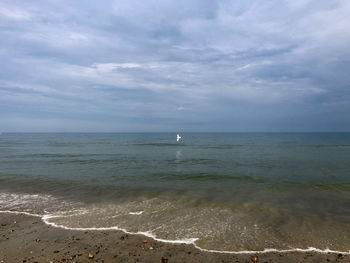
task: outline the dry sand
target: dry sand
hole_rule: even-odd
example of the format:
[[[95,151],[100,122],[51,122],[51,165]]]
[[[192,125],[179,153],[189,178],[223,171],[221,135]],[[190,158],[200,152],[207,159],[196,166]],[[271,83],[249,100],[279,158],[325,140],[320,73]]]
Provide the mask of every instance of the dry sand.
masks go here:
[[[278,253],[274,252],[261,254],[228,254],[204,252],[197,249],[191,245],[162,243],[140,235],[128,235],[119,231],[81,231],[61,229],[49,226],[43,223],[40,218],[21,214],[0,213],[0,262],[110,262],[244,262],[248,263],[255,262],[281,262],[285,263],[292,262],[313,262],[317,263],[326,262],[350,262],[350,255],[310,252],[298,252]]]

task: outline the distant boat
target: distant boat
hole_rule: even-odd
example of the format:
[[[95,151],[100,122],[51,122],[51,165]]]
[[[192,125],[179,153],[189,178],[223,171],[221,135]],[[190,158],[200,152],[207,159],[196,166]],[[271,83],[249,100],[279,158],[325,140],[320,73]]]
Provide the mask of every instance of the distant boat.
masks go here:
[[[177,142],[179,142],[181,138],[181,137],[178,133],[177,135]]]

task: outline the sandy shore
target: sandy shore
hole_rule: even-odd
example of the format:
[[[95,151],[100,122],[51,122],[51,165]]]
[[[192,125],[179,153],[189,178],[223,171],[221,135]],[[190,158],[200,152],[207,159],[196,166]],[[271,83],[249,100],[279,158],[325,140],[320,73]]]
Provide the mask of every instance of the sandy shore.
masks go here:
[[[278,253],[274,252],[261,254],[231,254],[213,253],[201,251],[191,245],[162,243],[140,235],[128,235],[119,231],[80,231],[60,229],[44,224],[39,217],[35,217],[21,214],[0,213],[0,262],[110,262],[249,262],[318,262],[350,262],[350,256],[341,254],[309,252],[298,252]]]

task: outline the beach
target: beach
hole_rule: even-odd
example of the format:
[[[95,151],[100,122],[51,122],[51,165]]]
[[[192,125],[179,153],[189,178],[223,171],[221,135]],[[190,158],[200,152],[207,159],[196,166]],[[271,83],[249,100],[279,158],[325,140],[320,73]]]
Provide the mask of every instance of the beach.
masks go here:
[[[0,213],[0,262],[93,262],[350,262],[350,256],[346,254],[332,253],[302,252],[292,252],[280,253],[282,252],[235,254],[206,252],[198,249],[191,245],[166,243],[156,241],[142,235],[132,235],[126,234],[121,231],[82,231],[61,229],[47,225],[39,217],[22,214],[6,213]]]

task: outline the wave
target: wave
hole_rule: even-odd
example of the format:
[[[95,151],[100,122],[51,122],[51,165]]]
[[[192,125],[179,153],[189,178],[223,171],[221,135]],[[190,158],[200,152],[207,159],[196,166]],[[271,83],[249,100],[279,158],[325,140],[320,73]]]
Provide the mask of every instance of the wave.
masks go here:
[[[319,190],[333,192],[350,192],[350,182],[326,182],[322,183],[318,182],[293,182],[284,181],[276,183],[271,183],[268,187],[272,189],[277,190],[285,191],[286,188],[292,189],[309,190]]]
[[[302,147],[313,148],[344,148],[349,149],[350,147],[350,145],[338,145],[322,144],[317,144],[313,145],[301,145]]]
[[[176,240],[165,239],[159,238],[151,232],[141,232],[143,231],[132,232],[117,226],[109,227],[89,227],[85,228],[75,227],[69,227],[59,224],[50,221],[51,218],[60,217],[60,215],[44,214],[46,215],[35,214],[27,212],[6,210],[4,211],[0,211],[0,213],[5,213],[22,214],[30,216],[39,217],[45,224],[50,226],[67,230],[84,231],[121,231],[126,234],[135,235],[140,235],[145,236],[157,241],[165,243],[180,244],[185,244],[192,245],[196,248],[202,251],[214,253],[235,254],[259,254],[272,253],[274,252],[279,253],[302,252],[332,253],[335,254],[343,254],[350,255],[350,251],[341,251],[333,250],[328,248],[324,249],[314,248],[316,247],[300,248],[281,249],[271,248],[266,248],[262,250],[250,250],[230,251],[220,250],[206,249],[201,247],[196,244],[197,238],[176,239]]]
[[[183,147],[184,146],[191,146],[191,145],[180,143],[182,144],[176,143],[135,143],[131,145],[138,146],[149,146],[164,147],[164,146],[169,147],[170,145],[170,147],[174,146],[178,147],[179,146]]]
[[[200,148],[205,149],[230,149],[238,147],[245,147],[254,146],[250,144],[224,144],[222,145],[200,145]]]
[[[260,183],[268,181],[267,180],[263,178],[253,177],[254,176],[236,175],[224,175],[220,174],[200,173],[196,173],[192,174],[169,174],[162,177],[168,180],[175,180],[184,181],[188,180],[209,181],[238,181],[245,182],[243,181],[250,182],[256,182]]]
[[[65,154],[53,153],[55,154],[47,153],[43,153],[39,154],[31,154],[13,155],[8,155],[8,157],[27,158],[51,158],[74,158],[93,157],[105,157],[103,156],[113,157],[117,156],[119,157],[123,155],[121,154],[106,154],[108,153],[100,154],[85,154],[81,153],[77,154]]]

